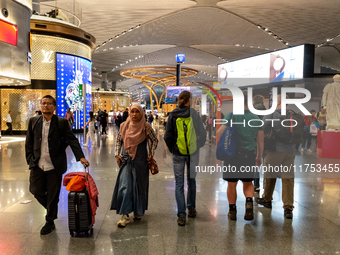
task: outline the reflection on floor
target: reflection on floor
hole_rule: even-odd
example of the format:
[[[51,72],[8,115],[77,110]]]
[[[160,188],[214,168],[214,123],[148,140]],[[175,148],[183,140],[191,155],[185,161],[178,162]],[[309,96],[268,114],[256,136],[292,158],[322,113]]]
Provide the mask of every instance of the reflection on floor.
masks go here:
[[[150,176],[149,209],[139,224],[132,221],[125,229],[117,229],[116,224],[120,217],[108,209],[118,171],[114,156],[114,141],[117,131],[111,127],[108,136],[97,136],[100,146],[96,148],[84,148],[85,153],[91,164],[90,171],[96,182],[99,192],[99,203],[93,235],[89,237],[70,237],[68,229],[67,214],[67,192],[63,186],[60,197],[59,210],[59,218],[56,222],[56,231],[46,236],[40,236],[40,230],[44,223],[44,210],[28,191],[28,179],[29,173],[25,158],[24,141],[0,144],[0,254],[196,254],[340,254],[339,236],[340,232],[340,179],[304,178],[297,178],[295,184],[295,206],[293,220],[284,220],[281,198],[281,183],[279,180],[275,190],[272,210],[255,205],[255,220],[250,222],[243,221],[245,199],[242,194],[242,185],[238,184],[238,218],[235,223],[227,219],[228,205],[226,194],[227,184],[216,175],[198,176],[197,183],[197,218],[193,219],[189,218],[186,227],[179,227],[176,222],[176,205],[174,191],[175,187],[171,155],[165,147],[162,128],[155,127],[159,140],[156,157],[160,170],[158,175]],[[296,164],[316,163],[321,161],[314,153],[308,155],[301,155],[297,151]],[[201,160],[214,162],[214,151],[208,143],[201,151]],[[82,166],[76,162],[71,151],[67,149],[69,171],[82,171]],[[322,159],[322,163],[340,163],[339,160]],[[79,134],[80,143],[83,144],[83,136]]]

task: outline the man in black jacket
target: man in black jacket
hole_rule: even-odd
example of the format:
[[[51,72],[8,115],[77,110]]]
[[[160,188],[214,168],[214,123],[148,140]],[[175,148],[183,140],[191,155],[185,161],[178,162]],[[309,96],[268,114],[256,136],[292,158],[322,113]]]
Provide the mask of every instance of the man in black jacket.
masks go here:
[[[127,107],[123,114],[123,122],[126,121],[126,120],[129,116],[129,112]]]
[[[47,209],[46,219],[46,223],[41,230],[42,235],[50,233],[55,229],[54,221],[57,217],[59,197],[61,185],[62,175],[67,171],[67,160],[65,150],[69,144],[75,156],[77,161],[81,161],[83,165],[89,166],[89,162],[86,160],[81,148],[79,142],[71,130],[68,121],[53,114],[56,109],[56,101],[51,95],[47,95],[42,98],[41,103],[42,115],[36,116],[30,119],[27,131],[25,148],[26,152],[26,158],[30,171],[30,191],[42,206]]]
[[[178,98],[178,107],[169,114],[164,139],[170,151],[173,155],[173,163],[176,186],[175,194],[178,208],[177,221],[178,225],[184,226],[186,222],[186,209],[184,191],[184,175],[185,163],[187,166],[187,176],[188,190],[187,199],[188,217],[196,217],[196,179],[195,166],[197,166],[199,161],[199,148],[203,147],[206,141],[206,132],[199,114],[192,108],[190,108],[190,101],[191,93],[187,91],[182,91]]]

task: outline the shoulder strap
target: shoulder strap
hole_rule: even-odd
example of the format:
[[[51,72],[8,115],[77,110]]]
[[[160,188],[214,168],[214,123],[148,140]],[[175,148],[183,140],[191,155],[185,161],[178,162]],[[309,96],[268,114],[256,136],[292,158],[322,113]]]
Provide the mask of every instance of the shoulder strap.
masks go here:
[[[148,135],[146,128],[145,129],[146,138],[147,142],[147,145],[149,149],[149,155],[153,155],[151,153],[151,147],[149,142]]]

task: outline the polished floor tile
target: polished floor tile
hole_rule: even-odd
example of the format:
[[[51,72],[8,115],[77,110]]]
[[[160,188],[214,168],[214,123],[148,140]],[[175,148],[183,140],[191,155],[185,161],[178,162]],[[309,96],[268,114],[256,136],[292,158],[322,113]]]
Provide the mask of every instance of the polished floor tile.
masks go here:
[[[177,225],[174,175],[172,167],[172,156],[167,149],[163,141],[164,130],[156,126],[155,129],[159,142],[155,157],[160,169],[160,174],[150,177],[149,198],[149,209],[139,223],[133,221],[124,229],[117,228],[117,222],[121,217],[114,211],[110,211],[111,198],[119,170],[114,157],[114,142],[117,130],[111,127],[108,136],[96,136],[99,147],[84,147],[84,152],[91,165],[89,170],[96,182],[99,192],[99,203],[93,233],[90,237],[79,236],[70,237],[68,227],[67,200],[68,192],[62,187],[59,206],[59,218],[55,221],[57,230],[46,236],[40,236],[40,230],[44,223],[45,211],[29,192],[29,171],[26,163],[24,149],[24,137],[4,138],[0,144],[0,254],[96,254],[216,254],[340,254],[340,246],[338,239],[340,232],[340,178],[321,178],[317,175],[299,176],[295,179],[294,210],[294,218],[290,220],[284,219],[281,196],[282,182],[278,179],[273,197],[273,208],[269,209],[254,203],[254,221],[243,220],[245,199],[242,193],[242,183],[237,184],[238,197],[237,202],[237,221],[229,221],[227,216],[229,208],[226,193],[227,183],[221,179],[219,174],[201,173],[197,174],[197,218],[188,218],[185,228]],[[317,158],[315,153],[302,155],[297,152],[295,164],[340,164],[340,160]],[[200,165],[216,165],[214,148],[207,143],[200,153]],[[68,172],[83,171],[83,167],[75,159],[69,147],[67,151],[68,163]],[[83,134],[77,134],[78,139],[83,143]],[[262,182],[260,196],[263,191]]]

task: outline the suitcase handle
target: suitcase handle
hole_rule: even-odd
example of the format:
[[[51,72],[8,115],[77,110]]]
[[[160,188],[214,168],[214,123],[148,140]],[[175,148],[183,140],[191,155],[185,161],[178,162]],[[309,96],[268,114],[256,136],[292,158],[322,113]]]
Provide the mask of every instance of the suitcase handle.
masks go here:
[[[88,166],[86,164],[82,165],[84,166],[85,172],[85,181],[87,185],[88,180],[88,176],[87,176],[89,172]]]

